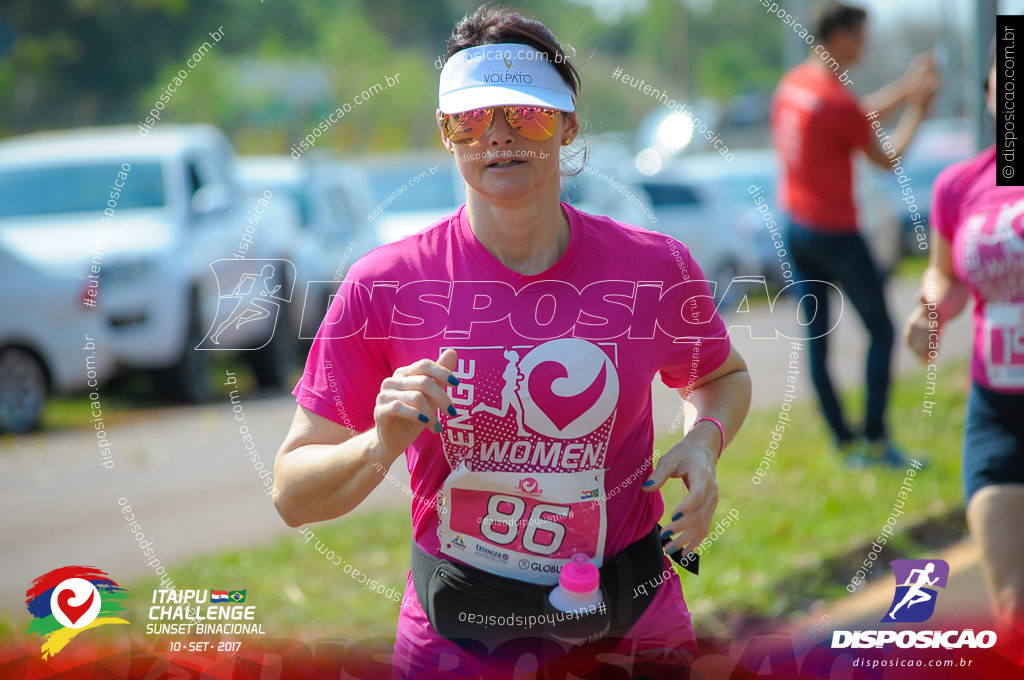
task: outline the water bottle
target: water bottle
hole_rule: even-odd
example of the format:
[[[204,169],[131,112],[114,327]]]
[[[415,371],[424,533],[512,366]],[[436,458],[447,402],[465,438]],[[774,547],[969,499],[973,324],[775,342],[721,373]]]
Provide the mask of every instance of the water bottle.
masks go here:
[[[563,565],[560,572],[559,583],[549,595],[550,602],[557,610],[565,612],[576,612],[581,615],[589,612],[591,606],[597,607],[602,603],[603,598],[599,585],[599,569],[593,565],[583,553],[576,553],[570,561]]]
[[[549,593],[549,603],[557,610],[574,616],[555,622],[553,636],[565,642],[577,644],[593,638],[595,634],[603,634],[607,628],[607,624],[598,612],[603,602],[603,596],[600,588],[599,571],[583,553],[576,553],[560,570],[559,584]]]

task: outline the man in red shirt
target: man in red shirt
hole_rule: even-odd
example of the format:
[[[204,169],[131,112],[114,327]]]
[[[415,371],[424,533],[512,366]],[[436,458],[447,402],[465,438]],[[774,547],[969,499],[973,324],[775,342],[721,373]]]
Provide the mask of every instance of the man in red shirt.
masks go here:
[[[886,169],[896,169],[940,82],[931,60],[924,54],[914,59],[905,75],[860,102],[848,87],[847,68],[859,59],[864,43],[865,9],[830,1],[823,7],[816,23],[815,42],[806,60],[785,75],[774,94],[771,118],[773,142],[782,164],[781,200],[788,218],[784,231],[800,296],[813,295],[820,305],[807,327],[812,379],[823,411],[839,449],[851,464],[878,462],[902,467],[904,458],[888,439],[884,417],[890,381],[890,361],[895,333],[886,309],[882,279],[859,230],[852,183],[854,153],[861,150],[870,161]],[[862,441],[858,441],[844,417],[826,367],[829,322],[828,287],[824,281],[838,285],[858,312],[871,336],[867,360],[867,402]],[[903,112],[890,137],[879,143],[885,132],[878,122],[903,106]]]

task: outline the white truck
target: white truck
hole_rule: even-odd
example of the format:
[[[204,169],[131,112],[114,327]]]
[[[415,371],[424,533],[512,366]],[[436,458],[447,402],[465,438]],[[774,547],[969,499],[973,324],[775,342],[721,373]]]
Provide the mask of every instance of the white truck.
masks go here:
[[[262,258],[289,259],[290,227],[272,218],[273,194],[247,195],[237,186],[232,145],[223,133],[211,125],[161,125],[143,136],[133,127],[92,128],[32,134],[0,142],[0,248],[25,265],[48,273],[88,277],[105,337],[99,340],[119,367],[152,370],[160,375],[160,384],[177,398],[194,402],[208,398],[215,378],[209,374],[211,351],[194,349],[249,349],[240,354],[252,364],[261,387],[284,384],[295,355],[294,311],[280,299],[291,293],[293,270],[285,265],[262,271],[268,291],[277,291],[276,297],[264,295],[262,308],[280,311],[230,329],[229,342],[208,343],[223,313],[225,288]],[[223,259],[235,261],[222,263],[216,277],[210,264]],[[268,326],[276,323],[276,330],[267,344]]]
[[[321,153],[296,160],[286,155],[240,156],[238,164],[239,178],[243,187],[254,193],[272,191],[279,209],[290,203],[298,217],[290,250],[296,270],[295,308],[300,309],[300,358],[304,359],[337,286],[331,283],[343,279],[350,266],[366,253],[380,244],[368,216],[370,193],[366,178],[359,164],[343,161],[331,155]]]

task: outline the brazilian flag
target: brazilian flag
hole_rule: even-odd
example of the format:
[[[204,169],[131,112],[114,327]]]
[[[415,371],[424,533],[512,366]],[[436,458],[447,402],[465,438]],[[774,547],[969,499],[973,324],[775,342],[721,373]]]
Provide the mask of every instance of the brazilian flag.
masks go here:
[[[228,598],[231,602],[239,603],[244,602],[246,597],[246,590],[242,590],[238,591],[229,591]]]

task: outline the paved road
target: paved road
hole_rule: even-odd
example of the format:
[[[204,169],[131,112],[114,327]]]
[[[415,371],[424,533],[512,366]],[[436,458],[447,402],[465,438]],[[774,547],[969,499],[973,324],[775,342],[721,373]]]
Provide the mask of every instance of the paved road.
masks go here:
[[[0,575],[0,609],[9,611],[23,607],[24,592],[33,577],[64,564],[94,564],[125,580],[151,572],[135,539],[127,529],[118,500],[128,503],[162,565],[173,565],[184,559],[210,551],[260,545],[290,530],[278,518],[242,443],[229,401],[200,407],[169,408],[143,414],[108,430],[115,462],[113,469],[101,468],[93,433],[81,431],[0,439]],[[780,404],[784,386],[789,340],[755,341],[738,330],[734,341],[748,362],[754,382],[754,407],[771,407]],[[242,395],[243,412],[263,462],[269,466],[295,406],[291,397],[259,398]],[[845,388],[861,380],[866,340],[859,324],[848,311],[831,337],[834,343],[832,358],[839,384]],[[679,396],[658,383],[654,389],[655,425],[659,432],[668,429],[678,411]],[[383,482],[359,509],[409,506],[403,488]],[[969,348],[969,323],[963,319],[951,326],[944,339],[944,356],[964,356]],[[902,319],[914,301],[913,285],[905,283],[891,290],[893,317]],[[814,403],[805,370],[800,371],[799,398]],[[902,348],[895,361],[899,370],[917,365]],[[408,483],[403,457],[392,467],[396,477]],[[753,312],[758,323],[764,322],[771,311],[764,307]],[[775,313],[793,316],[789,302],[780,304]]]
[[[214,550],[260,545],[290,530],[278,516],[241,439],[230,402],[221,404],[160,410],[108,430],[116,466],[108,470],[100,467],[94,438],[87,431],[32,436],[0,444],[0,546],[0,572],[5,576],[0,587],[0,610],[23,605],[24,592],[32,578],[63,564],[96,564],[121,580],[151,573],[136,540],[127,529],[120,503],[128,503],[163,566]],[[269,466],[292,416],[295,401],[291,398],[243,399],[243,412],[263,463]],[[360,511],[409,502],[403,491],[385,482],[360,507]],[[404,456],[393,466],[398,476],[405,472]]]

